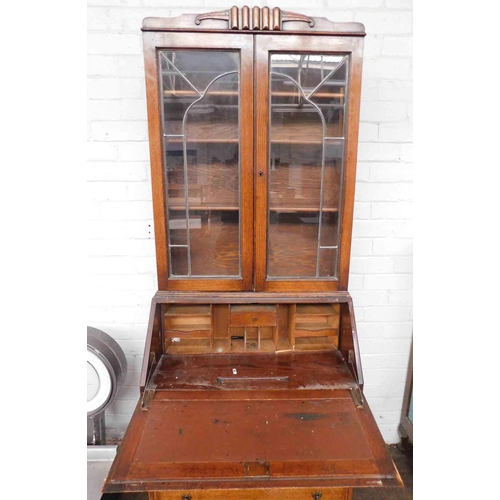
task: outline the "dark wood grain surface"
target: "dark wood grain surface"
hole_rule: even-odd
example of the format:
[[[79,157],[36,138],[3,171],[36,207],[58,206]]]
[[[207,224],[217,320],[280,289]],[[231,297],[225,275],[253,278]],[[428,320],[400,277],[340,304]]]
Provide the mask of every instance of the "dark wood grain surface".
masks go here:
[[[265,390],[280,390],[345,389],[356,387],[352,376],[339,351],[328,351],[317,353],[289,352],[277,355],[273,354],[254,355],[250,354],[235,354],[188,356],[172,355],[164,357],[161,370],[155,378],[158,390],[198,390],[202,391]],[[238,372],[235,376],[231,370],[236,367]],[[216,380],[222,377],[222,381]]]
[[[138,410],[133,418],[134,424],[127,432],[105,487],[105,491],[166,490],[183,487],[195,488],[252,488],[282,486],[307,486],[314,482],[319,486],[340,487],[366,485],[399,484],[399,477],[381,439],[368,406],[357,408],[347,388],[356,384],[339,351],[320,355],[305,353],[252,356],[241,355],[175,356],[165,357],[155,381],[159,387],[147,412]],[[226,382],[234,376],[235,383]]]

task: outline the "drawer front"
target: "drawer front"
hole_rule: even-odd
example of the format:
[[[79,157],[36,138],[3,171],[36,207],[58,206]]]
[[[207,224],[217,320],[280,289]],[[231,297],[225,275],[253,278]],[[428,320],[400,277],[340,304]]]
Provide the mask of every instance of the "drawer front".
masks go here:
[[[266,312],[258,311],[254,312],[250,311],[243,312],[231,312],[230,319],[230,326],[254,326],[258,327],[263,326],[277,326],[277,318],[276,311],[264,311]]]
[[[149,500],[351,500],[352,496],[352,489],[348,488],[320,488],[316,489],[308,488],[264,488],[262,489],[239,489],[217,490],[199,490],[177,491],[163,491],[149,492]]]

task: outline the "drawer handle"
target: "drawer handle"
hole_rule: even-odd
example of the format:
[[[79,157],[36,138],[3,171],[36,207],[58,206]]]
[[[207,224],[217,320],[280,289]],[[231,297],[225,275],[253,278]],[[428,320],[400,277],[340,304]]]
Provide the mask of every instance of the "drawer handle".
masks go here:
[[[190,494],[186,494],[182,495],[182,500],[191,500],[192,498]]]
[[[314,500],[318,500],[322,497],[322,493],[320,492],[314,492],[312,495],[312,496]]]

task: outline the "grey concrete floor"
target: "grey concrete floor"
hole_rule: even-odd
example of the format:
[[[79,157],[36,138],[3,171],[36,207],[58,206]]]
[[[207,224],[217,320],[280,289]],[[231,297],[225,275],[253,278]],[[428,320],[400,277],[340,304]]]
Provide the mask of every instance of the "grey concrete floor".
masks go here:
[[[101,490],[115,456],[117,446],[87,446],[87,500],[99,500],[101,497]]]

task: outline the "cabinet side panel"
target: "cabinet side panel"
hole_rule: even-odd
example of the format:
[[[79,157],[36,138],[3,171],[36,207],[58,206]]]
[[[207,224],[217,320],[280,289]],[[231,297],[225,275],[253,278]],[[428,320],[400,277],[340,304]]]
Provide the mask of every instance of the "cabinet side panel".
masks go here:
[[[161,118],[159,97],[158,72],[154,33],[147,32],[143,34],[144,57],[149,138],[152,189],[156,253],[158,284],[158,289],[166,289],[168,272],[165,210],[164,186],[165,182],[163,171],[163,153],[161,133]]]
[[[348,286],[354,206],[354,202],[358,145],[360,104],[362,69],[363,46],[364,38],[352,38],[352,45],[350,74],[350,88],[348,106],[348,115],[346,141],[346,155],[344,179],[344,194],[342,206],[342,216],[340,242],[339,269],[339,291],[347,290]]]

